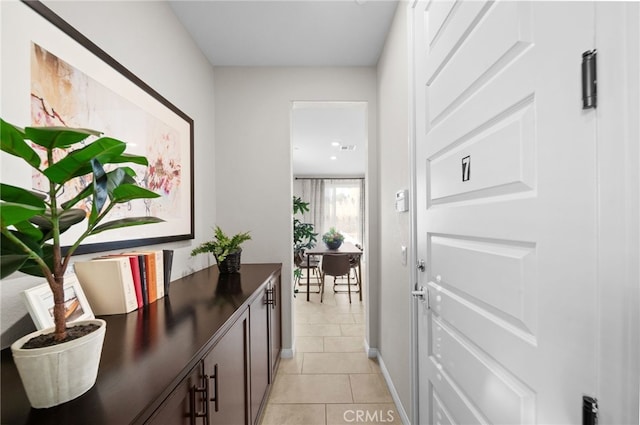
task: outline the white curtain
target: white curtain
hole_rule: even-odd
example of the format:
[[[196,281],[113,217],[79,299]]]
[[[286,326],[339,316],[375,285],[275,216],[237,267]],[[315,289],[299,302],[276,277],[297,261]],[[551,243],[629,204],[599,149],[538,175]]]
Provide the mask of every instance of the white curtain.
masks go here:
[[[349,179],[323,179],[301,178],[296,180],[294,187],[295,194],[305,202],[309,203],[310,211],[303,217],[304,221],[314,224],[315,230],[318,234],[318,241],[322,241],[320,237],[332,227],[344,234],[347,241],[364,245],[364,208],[365,204],[364,197],[364,179],[359,178]]]
[[[303,214],[302,222],[309,223],[314,225],[315,232],[318,233],[318,240],[321,240],[322,233],[321,230],[324,224],[324,179],[297,179],[294,191],[296,196],[300,197],[303,202],[307,202],[309,205],[309,211]]]

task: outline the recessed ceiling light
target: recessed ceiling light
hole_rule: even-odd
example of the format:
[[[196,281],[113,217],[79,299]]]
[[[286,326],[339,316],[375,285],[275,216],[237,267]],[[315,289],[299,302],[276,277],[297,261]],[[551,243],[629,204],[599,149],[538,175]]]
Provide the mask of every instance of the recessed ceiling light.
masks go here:
[[[341,146],[339,145],[341,144],[337,141],[335,141],[330,144],[335,147]]]
[[[331,156],[330,158],[331,160],[335,160],[338,158],[335,156]]]

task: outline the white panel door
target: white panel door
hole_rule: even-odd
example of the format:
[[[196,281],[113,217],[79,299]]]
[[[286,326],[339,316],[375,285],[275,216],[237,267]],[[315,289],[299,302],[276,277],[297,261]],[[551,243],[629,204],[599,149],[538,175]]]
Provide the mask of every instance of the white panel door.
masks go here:
[[[416,152],[417,257],[425,260],[425,271],[419,272],[418,284],[427,288],[430,300],[418,304],[419,423],[581,424],[583,395],[593,395],[596,388],[596,200],[595,113],[581,110],[581,53],[594,47],[594,3],[548,2],[418,1],[412,8]]]

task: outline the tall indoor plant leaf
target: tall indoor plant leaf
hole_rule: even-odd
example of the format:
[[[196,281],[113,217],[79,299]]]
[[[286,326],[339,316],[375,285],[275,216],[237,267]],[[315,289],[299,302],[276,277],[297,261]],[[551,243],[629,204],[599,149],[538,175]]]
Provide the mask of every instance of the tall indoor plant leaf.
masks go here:
[[[64,301],[64,274],[75,251],[87,237],[105,231],[129,226],[162,222],[158,217],[138,217],[115,220],[102,224],[111,209],[117,204],[134,200],[156,198],[158,194],[136,185],[134,178],[135,174],[131,168],[119,166],[107,173],[105,166],[128,162],[143,165],[149,164],[144,157],[125,154],[126,146],[124,142],[108,137],[99,138],[91,142],[89,138],[100,136],[99,131],[61,127],[28,127],[23,130],[5,121],[0,118],[1,150],[22,159],[38,173],[44,176],[49,185],[46,198],[42,198],[25,189],[5,184],[0,185],[0,218],[2,242],[0,256],[3,278],[18,270],[31,274],[45,276],[53,295],[54,305],[55,339],[59,341],[64,340],[66,336]],[[91,177],[91,183],[70,201],[60,204],[57,198],[66,183],[83,176]],[[86,222],[86,229],[66,251],[62,254],[60,234],[80,222]],[[29,142],[39,145],[46,153],[46,161],[42,162]],[[87,217],[85,211],[74,207],[78,202],[87,200],[92,209]],[[62,158],[58,160],[60,149],[66,150]],[[82,147],[74,149],[82,143]]]
[[[294,258],[302,258],[305,250],[314,247],[318,233],[314,232],[314,225],[310,223],[305,223],[295,216],[298,214],[303,214],[309,211],[309,203],[305,202],[299,197],[293,195],[293,250]],[[296,267],[294,271],[294,275],[296,279],[300,279],[302,272],[300,268]]]

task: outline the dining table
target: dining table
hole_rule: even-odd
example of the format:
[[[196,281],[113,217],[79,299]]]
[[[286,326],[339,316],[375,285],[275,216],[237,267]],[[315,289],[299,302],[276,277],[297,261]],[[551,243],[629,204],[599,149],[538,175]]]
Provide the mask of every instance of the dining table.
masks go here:
[[[336,249],[330,249],[324,244],[319,244],[305,251],[305,255],[308,257],[306,263],[306,275],[307,281],[306,300],[310,301],[310,273],[309,260],[311,256],[330,254],[340,254],[361,255],[363,251],[352,243],[350,242],[344,242]],[[359,298],[362,302],[362,293],[361,270],[361,262],[359,257],[358,264],[358,278],[360,286]]]

